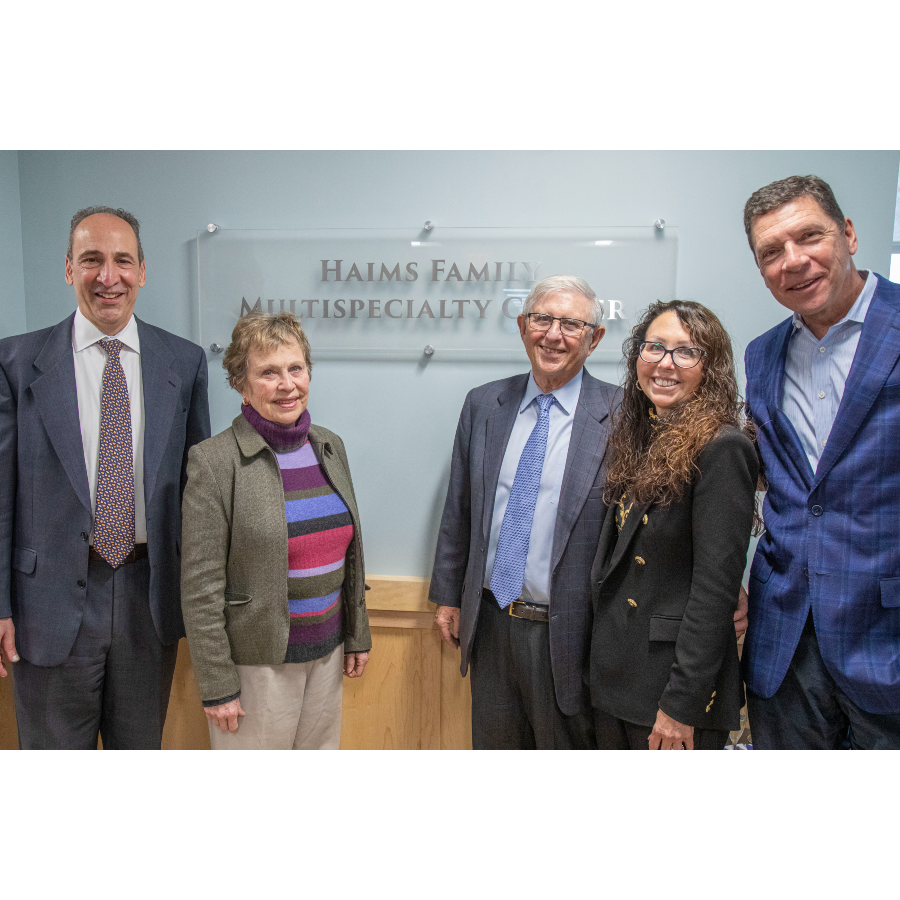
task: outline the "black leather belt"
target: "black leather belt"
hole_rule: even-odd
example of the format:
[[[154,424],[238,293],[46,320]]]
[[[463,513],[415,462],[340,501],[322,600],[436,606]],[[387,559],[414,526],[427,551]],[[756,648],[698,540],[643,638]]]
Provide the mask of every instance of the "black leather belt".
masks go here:
[[[146,543],[134,544],[134,548],[123,560],[122,564],[129,564],[148,557],[148,553]],[[99,552],[92,546],[89,549],[89,558],[96,560],[105,561]]]
[[[520,599],[514,601],[509,605],[508,610],[509,615],[513,617],[525,619],[536,622],[549,623],[549,607],[545,604],[540,604]],[[483,591],[483,598],[487,599],[494,603],[497,603],[496,597],[490,590],[485,588]]]

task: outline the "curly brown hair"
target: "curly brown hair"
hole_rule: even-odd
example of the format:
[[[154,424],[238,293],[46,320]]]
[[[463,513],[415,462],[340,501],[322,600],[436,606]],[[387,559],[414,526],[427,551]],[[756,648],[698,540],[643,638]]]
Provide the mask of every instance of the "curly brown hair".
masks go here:
[[[615,415],[608,446],[612,454],[612,463],[608,473],[604,499],[608,504],[618,499],[624,491],[638,503],[655,502],[666,505],[680,498],[697,473],[696,460],[702,449],[728,424],[741,428],[752,440],[755,434],[752,424],[747,421],[736,381],[731,343],[728,333],[715,314],[701,304],[690,301],[673,300],[669,302],[656,302],[648,308],[623,345],[627,370],[623,399]],[[666,312],[675,312],[694,345],[705,351],[701,382],[692,397],[670,411],[666,417],[652,418],[653,405],[640,388],[637,377],[637,363],[640,347],[652,322]]]

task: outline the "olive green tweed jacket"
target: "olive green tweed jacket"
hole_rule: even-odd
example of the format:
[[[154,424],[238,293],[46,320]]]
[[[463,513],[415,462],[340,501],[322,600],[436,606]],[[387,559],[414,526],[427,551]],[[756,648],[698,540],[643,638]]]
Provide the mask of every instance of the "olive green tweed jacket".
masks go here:
[[[288,581],[288,534],[282,481],[276,455],[261,436],[240,414],[229,429],[190,448],[183,504],[182,564],[182,608],[193,667],[204,703],[230,697],[240,692],[240,680],[236,665],[276,665],[284,662],[289,638]],[[315,455],[352,517],[354,535],[346,555],[343,597],[344,652],[370,651],[371,639],[365,602],[364,563],[358,510],[343,441],[331,431],[312,424],[308,437]]]

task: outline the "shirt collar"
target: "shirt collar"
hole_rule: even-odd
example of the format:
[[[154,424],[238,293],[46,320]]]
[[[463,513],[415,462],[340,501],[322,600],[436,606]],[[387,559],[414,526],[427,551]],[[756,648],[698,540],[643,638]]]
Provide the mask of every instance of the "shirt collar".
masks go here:
[[[864,321],[877,286],[877,278],[874,271],[860,270],[860,274],[866,278],[863,288],[848,312],[842,319],[830,328],[828,333],[846,323],[851,322],[862,324]],[[800,314],[794,311],[793,320],[795,331],[803,329],[808,330]]]
[[[77,353],[108,337],[83,315],[80,309],[76,309],[73,325],[72,344],[73,350]],[[126,325],[118,334],[111,336],[119,340],[129,349],[140,354],[140,345],[137,324],[133,314]]]
[[[557,404],[565,415],[570,415],[576,406],[580,395],[584,369],[583,368],[566,384],[550,393],[555,397]],[[539,396],[543,393],[536,384],[532,372],[529,377],[524,396],[519,410],[520,414]]]

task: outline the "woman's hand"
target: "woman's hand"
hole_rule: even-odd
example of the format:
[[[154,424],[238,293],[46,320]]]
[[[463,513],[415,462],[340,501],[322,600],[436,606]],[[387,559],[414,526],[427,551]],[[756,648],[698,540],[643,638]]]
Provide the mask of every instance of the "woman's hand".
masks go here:
[[[238,718],[245,715],[240,702],[240,697],[226,703],[215,706],[204,708],[207,719],[216,726],[224,733],[236,733],[238,729]]]
[[[657,714],[656,722],[649,736],[648,741],[650,750],[657,750],[682,749],[693,750],[693,727],[678,722],[666,714],[660,709]]]
[[[353,652],[344,654],[344,674],[348,677],[353,678],[362,676],[368,660],[369,652]]]

